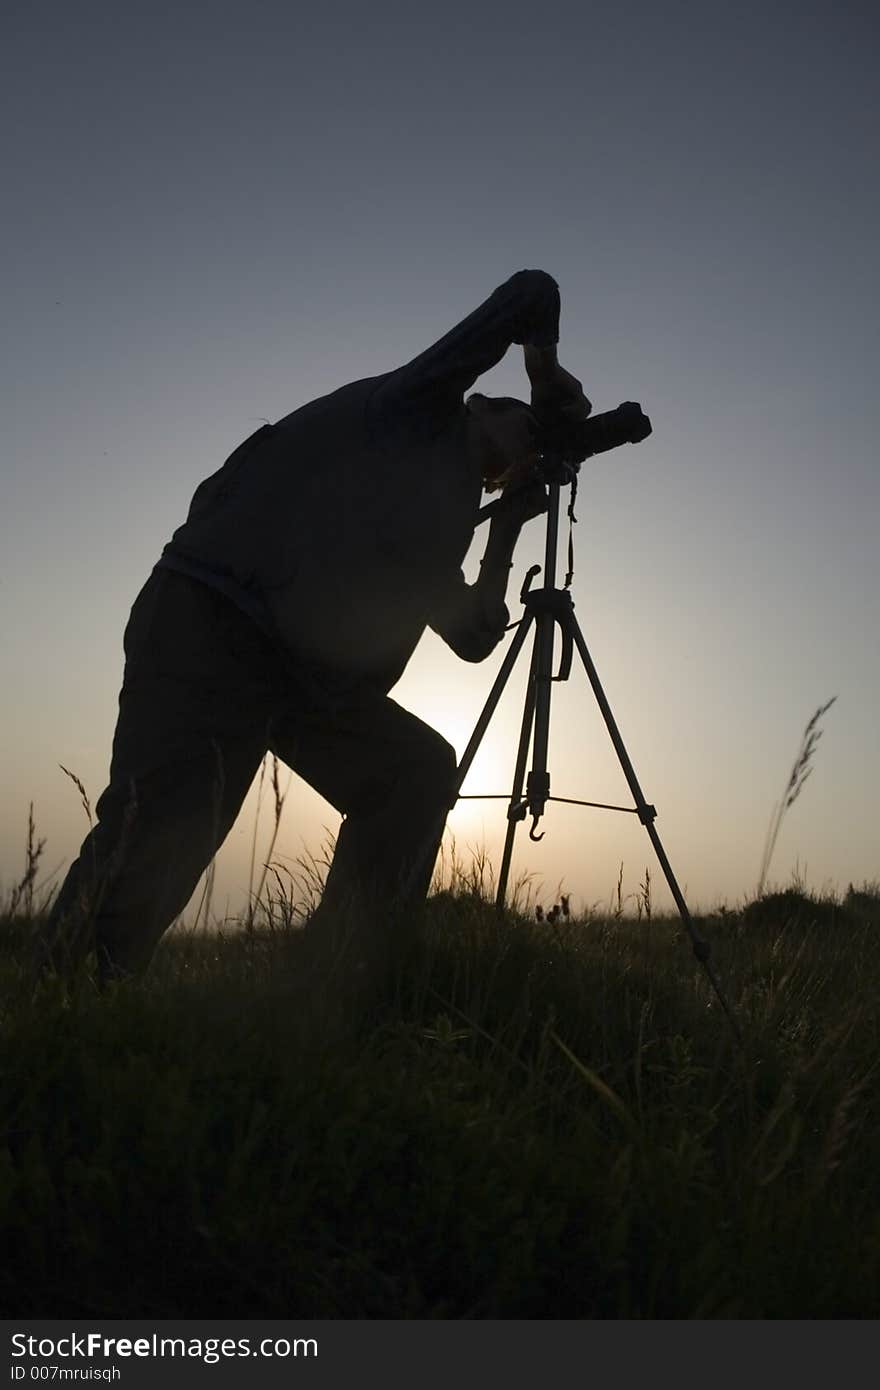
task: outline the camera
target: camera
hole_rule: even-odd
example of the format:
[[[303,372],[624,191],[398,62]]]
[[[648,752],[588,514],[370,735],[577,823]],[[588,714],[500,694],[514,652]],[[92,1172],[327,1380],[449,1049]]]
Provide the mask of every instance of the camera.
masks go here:
[[[613,449],[625,443],[638,443],[648,437],[652,430],[651,422],[637,402],[624,402],[615,409],[577,421],[565,420],[557,416],[538,417],[539,429],[536,441],[542,455],[543,470],[551,471],[559,464],[576,467],[588,457]]]
[[[532,413],[535,424],[534,443],[540,455],[540,460],[530,482],[539,481],[546,485],[557,484],[564,486],[574,481],[580,465],[586,458],[615,448],[625,443],[639,443],[652,433],[651,421],[642,411],[639,402],[624,402],[615,409],[575,421],[564,419],[557,415]],[[481,507],[477,517],[477,525],[500,513],[510,504],[511,498],[502,497]]]

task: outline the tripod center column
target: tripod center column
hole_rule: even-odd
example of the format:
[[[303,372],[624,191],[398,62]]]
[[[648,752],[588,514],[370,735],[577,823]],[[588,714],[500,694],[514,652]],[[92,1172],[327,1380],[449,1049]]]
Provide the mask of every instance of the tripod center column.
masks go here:
[[[533,838],[537,819],[543,814],[550,791],[550,779],[548,769],[550,705],[553,668],[553,653],[556,619],[552,604],[547,602],[548,595],[555,590],[560,492],[559,482],[551,482],[549,491],[542,599],[536,615],[536,659],[533,666],[533,678],[535,682],[535,708],[532,765],[528,775],[526,786],[529,813],[535,821],[531,831]]]

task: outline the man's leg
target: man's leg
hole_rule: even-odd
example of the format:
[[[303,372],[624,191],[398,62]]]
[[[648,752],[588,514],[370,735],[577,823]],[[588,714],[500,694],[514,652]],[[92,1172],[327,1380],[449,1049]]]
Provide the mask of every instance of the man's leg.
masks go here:
[[[156,571],[136,600],[125,636],[126,665],[108,787],[96,804],[97,824],[87,838],[55,901],[40,950],[44,960],[63,970],[71,967],[95,946],[103,974],[127,973],[144,968],[164,931],[185,907],[202,873],[233,824],[265,749],[268,716],[259,672],[253,669],[264,656],[262,639],[223,597],[184,577]]]
[[[269,739],[273,751],[345,815],[319,910],[322,924],[355,910],[370,931],[384,935],[384,927],[404,922],[409,910],[425,899],[451,800],[457,759],[451,746],[435,731],[386,696],[370,696],[320,718],[293,710],[273,720]]]
[[[133,973],[145,967],[165,930],[187,905],[200,877],[232,827],[262,754],[249,740],[237,746],[227,740],[184,760],[159,766],[115,766],[110,784],[97,803],[97,824],[84,843],[52,908],[46,940],[53,963],[59,968],[69,967],[95,946],[102,975]],[[126,717],[128,737],[137,737],[136,715]]]

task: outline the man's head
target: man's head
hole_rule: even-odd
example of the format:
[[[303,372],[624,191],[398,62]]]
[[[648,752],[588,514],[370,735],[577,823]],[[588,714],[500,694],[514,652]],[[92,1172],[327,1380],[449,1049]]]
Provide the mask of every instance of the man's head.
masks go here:
[[[485,487],[490,492],[512,483],[524,482],[541,460],[538,446],[539,423],[528,405],[518,399],[507,397],[490,397],[474,392],[467,398],[466,405],[475,452],[479,460]]]

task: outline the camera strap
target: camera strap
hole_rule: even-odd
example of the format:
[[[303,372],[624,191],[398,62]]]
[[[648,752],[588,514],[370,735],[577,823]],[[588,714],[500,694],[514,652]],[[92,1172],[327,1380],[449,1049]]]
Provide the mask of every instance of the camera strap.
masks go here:
[[[571,480],[571,494],[567,512],[569,521],[568,556],[568,568],[564,583],[564,588],[569,589],[573,580],[574,564],[573,526],[577,521],[574,511],[575,502],[577,493],[577,474],[574,473]]]

